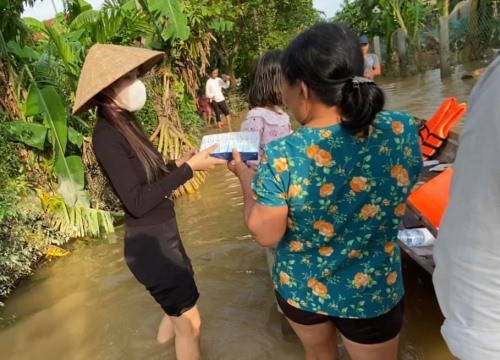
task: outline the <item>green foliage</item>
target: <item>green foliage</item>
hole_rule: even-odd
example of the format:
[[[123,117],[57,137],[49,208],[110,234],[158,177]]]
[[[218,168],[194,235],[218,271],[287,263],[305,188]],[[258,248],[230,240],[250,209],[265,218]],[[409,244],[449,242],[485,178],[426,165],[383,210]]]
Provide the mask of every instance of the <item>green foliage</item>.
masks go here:
[[[60,234],[48,228],[44,223],[44,215],[37,197],[29,195],[27,185],[23,175],[23,161],[18,154],[20,150],[11,143],[5,126],[0,126],[0,167],[0,299],[5,297],[20,279],[30,274],[34,265],[38,262],[42,254],[41,250],[48,244],[55,240],[60,243],[66,242],[67,238]]]
[[[187,20],[186,15],[182,12],[179,0],[138,0],[140,7],[154,19],[157,32],[163,41],[173,40],[177,39],[182,40],[187,40],[189,36],[189,29],[187,25]],[[159,41],[159,38],[154,40]]]
[[[144,129],[145,133],[149,136],[151,136],[158,125],[158,115],[157,110],[153,107],[153,103],[150,98],[146,103],[143,109],[142,109],[136,113],[137,117]],[[154,90],[148,86],[148,93],[154,93]]]
[[[196,108],[194,102],[189,100],[187,95],[183,100],[179,102],[179,116],[181,120],[181,125],[184,132],[189,135],[190,139],[197,143],[200,139],[203,131],[205,127],[205,122],[203,118],[199,116],[196,112]]]
[[[59,192],[64,198],[67,204],[71,206],[78,205],[89,207],[89,202],[84,189],[84,177],[83,164],[80,156],[66,156],[66,150],[68,139],[68,131],[66,114],[66,110],[59,95],[53,87],[46,87],[41,90],[33,83],[29,90],[24,110],[25,116],[32,116],[43,115],[43,124],[48,130],[48,138],[53,150],[54,169],[59,178]]]
[[[210,2],[210,13],[207,9],[207,17],[213,25],[220,23],[222,18],[232,24],[231,29],[221,28],[213,33],[217,40],[214,45],[217,50],[214,63],[226,71],[233,78],[238,77],[242,79],[243,85],[247,84],[247,78],[251,71],[252,65],[256,58],[269,49],[282,49],[299,33],[320,20],[320,14],[313,6],[312,1],[306,0],[295,0],[283,1],[273,0],[264,2],[255,0],[242,2],[235,0],[219,0]],[[199,6],[208,6],[206,1],[198,0]]]

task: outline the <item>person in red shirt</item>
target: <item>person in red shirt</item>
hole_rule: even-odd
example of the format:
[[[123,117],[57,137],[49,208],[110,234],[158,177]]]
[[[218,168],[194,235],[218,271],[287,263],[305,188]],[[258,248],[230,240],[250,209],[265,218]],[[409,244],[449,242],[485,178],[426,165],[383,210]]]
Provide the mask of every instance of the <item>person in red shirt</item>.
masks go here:
[[[207,125],[210,125],[212,116],[212,108],[210,105],[210,99],[206,96],[202,90],[200,90],[196,99],[196,103],[197,111],[198,115],[202,117],[205,121]]]

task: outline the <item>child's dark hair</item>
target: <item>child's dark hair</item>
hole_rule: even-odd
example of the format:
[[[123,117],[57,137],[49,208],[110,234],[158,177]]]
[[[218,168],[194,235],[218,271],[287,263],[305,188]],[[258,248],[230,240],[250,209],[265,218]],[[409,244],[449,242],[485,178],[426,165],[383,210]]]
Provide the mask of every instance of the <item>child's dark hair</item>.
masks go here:
[[[338,106],[341,112],[342,124],[345,128],[355,132],[366,131],[375,119],[376,114],[384,108],[385,98],[383,91],[372,81],[362,78],[364,73],[364,60],[357,37],[352,31],[341,25],[326,23],[316,25],[302,33],[292,41],[283,53],[281,63],[284,77],[290,85],[302,80],[318,97],[325,104],[331,106]]]
[[[250,85],[247,98],[250,105],[250,107],[263,107],[272,105],[279,106],[283,105],[281,89],[282,73],[280,62],[282,54],[282,51],[276,50],[271,50],[263,54],[260,58],[250,78]]]

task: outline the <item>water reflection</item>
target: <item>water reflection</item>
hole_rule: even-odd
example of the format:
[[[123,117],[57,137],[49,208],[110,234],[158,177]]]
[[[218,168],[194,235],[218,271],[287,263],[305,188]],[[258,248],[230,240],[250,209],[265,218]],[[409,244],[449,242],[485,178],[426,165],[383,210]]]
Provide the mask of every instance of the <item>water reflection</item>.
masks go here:
[[[174,359],[173,346],[159,346],[154,342],[157,326],[162,316],[161,310],[126,268],[123,258],[123,230],[119,230],[113,240],[100,242],[78,242],[73,244],[74,250],[71,256],[46,264],[33,276],[24,282],[10,297],[0,315],[5,319],[15,319],[14,323],[0,330],[0,344],[2,359]],[[177,201],[177,212],[181,235],[195,268],[201,295],[199,306],[203,317],[202,343],[204,360],[303,359],[301,347],[277,311],[274,303],[264,250],[255,244],[242,223],[242,196],[236,179],[223,167],[210,174],[200,192]],[[408,259],[405,263],[406,303],[406,319],[402,336],[401,359],[447,360],[452,358],[440,336],[439,329],[442,319],[433,291],[430,276]],[[387,108],[405,110],[417,116],[426,117],[431,115],[445,97],[454,96],[460,101],[466,101],[474,82],[462,82],[459,74],[443,83],[439,78],[439,73],[435,71],[400,81],[380,80],[388,98]],[[237,120],[233,120],[233,128],[238,128]]]

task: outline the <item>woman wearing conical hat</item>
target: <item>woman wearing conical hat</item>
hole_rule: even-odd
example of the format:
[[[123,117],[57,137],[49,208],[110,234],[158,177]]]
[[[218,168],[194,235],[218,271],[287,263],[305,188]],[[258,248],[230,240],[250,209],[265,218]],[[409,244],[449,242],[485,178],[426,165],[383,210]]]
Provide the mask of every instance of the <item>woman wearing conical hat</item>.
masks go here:
[[[199,359],[199,339],[200,317],[196,304],[199,296],[193,276],[193,268],[181,242],[176,221],[173,202],[169,197],[177,188],[193,177],[193,171],[208,170],[225,161],[208,156],[216,147],[197,153],[193,151],[178,160],[165,163],[162,157],[150,142],[134,113],[144,106],[146,99],[146,88],[138,78],[163,59],[164,53],[138,48],[98,44],[91,48],[84,63],[77,90],[73,113],[76,114],[96,106],[98,121],[93,134],[93,147],[96,157],[110,181],[123,206],[126,215],[125,256],[126,263],[137,280],[144,285],[166,314],[161,322],[157,336],[159,342],[164,343],[175,337],[177,359]]]

